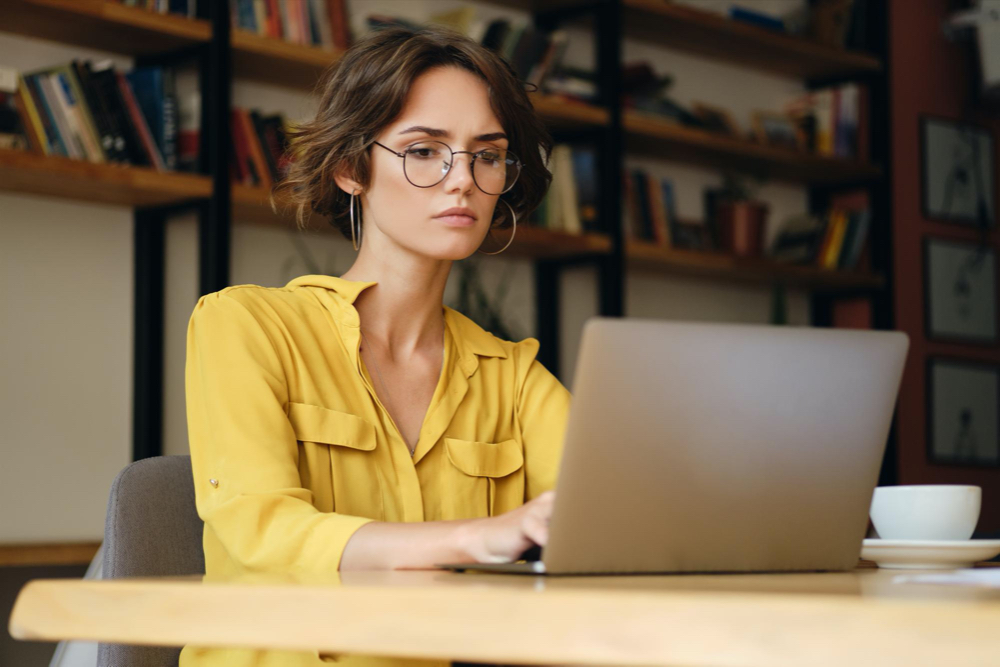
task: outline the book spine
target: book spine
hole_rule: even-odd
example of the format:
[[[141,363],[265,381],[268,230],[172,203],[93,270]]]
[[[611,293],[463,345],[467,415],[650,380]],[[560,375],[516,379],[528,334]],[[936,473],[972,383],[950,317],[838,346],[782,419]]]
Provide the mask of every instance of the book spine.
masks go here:
[[[59,156],[68,157],[69,152],[59,133],[54,114],[50,107],[42,89],[39,75],[30,74],[23,76],[25,82],[39,112],[39,118],[41,122],[48,142],[54,154]]]
[[[38,151],[45,155],[51,155],[53,150],[46,133],[33,97],[22,75],[18,74],[18,99],[23,111],[26,127],[33,142],[38,147]]]
[[[92,155],[96,156],[92,161],[102,163],[107,162],[107,155],[103,148],[100,133],[83,91],[82,84],[76,75],[75,68],[68,66],[59,67],[58,73],[72,103],[80,124],[83,130],[83,136]]]
[[[38,80],[47,103],[53,113],[60,136],[64,142],[70,157],[76,159],[81,159],[85,158],[85,152],[79,139],[72,127],[68,118],[67,111],[58,94],[57,87],[50,73],[41,73]]]
[[[130,119],[137,130],[143,149],[151,163],[157,171],[165,171],[163,160],[145,118],[142,113],[136,100],[130,84],[125,75],[119,72],[115,72],[121,95]]]

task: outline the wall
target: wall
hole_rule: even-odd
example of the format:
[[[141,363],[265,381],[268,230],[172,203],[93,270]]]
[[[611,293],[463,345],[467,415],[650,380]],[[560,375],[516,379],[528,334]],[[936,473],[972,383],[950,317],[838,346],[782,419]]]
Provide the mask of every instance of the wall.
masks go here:
[[[961,226],[929,221],[923,215],[921,204],[920,115],[927,114],[960,119],[973,81],[964,46],[946,41],[941,28],[948,6],[947,0],[925,0],[917,4],[909,0],[891,0],[890,56],[892,171],[895,325],[910,335],[911,347],[899,400],[898,415],[898,479],[901,484],[939,483],[974,484],[983,486],[983,509],[978,531],[984,534],[1000,533],[1000,468],[931,465],[927,457],[925,360],[930,356],[944,356],[999,363],[1000,347],[947,344],[928,340],[924,330],[922,244],[925,237],[971,241],[979,239],[975,231]],[[981,117],[977,119],[993,129],[994,146],[1000,145],[1000,120]],[[1000,244],[1000,234],[992,232],[990,243],[995,250]]]

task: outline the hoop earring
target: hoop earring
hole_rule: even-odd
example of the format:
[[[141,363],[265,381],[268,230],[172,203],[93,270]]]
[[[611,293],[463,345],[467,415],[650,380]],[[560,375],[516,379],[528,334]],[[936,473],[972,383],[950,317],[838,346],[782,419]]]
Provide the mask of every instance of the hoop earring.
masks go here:
[[[357,232],[355,232],[354,202],[357,196],[357,193],[352,193],[350,203],[349,213],[351,225],[352,244],[356,252],[359,251],[360,246],[358,240],[361,239],[360,210],[359,213],[359,219],[357,225]]]
[[[511,205],[504,200],[499,200],[507,205],[510,210],[513,221],[513,231],[509,241],[507,243],[501,250],[494,252],[485,252],[481,250],[476,250],[482,254],[493,255],[500,254],[509,247],[516,235],[517,217]]]

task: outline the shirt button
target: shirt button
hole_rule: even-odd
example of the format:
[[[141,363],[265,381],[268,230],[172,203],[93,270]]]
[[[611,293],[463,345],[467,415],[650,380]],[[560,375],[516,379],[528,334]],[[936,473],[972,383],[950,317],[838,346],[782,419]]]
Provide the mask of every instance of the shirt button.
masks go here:
[[[214,479],[209,479],[209,483],[214,487],[217,488],[218,486],[218,480]]]

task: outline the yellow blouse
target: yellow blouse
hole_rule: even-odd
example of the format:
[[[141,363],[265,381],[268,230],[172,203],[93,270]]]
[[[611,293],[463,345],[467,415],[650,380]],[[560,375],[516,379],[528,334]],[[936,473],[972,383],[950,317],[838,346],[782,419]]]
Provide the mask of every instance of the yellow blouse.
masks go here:
[[[443,371],[429,406],[413,456],[377,396],[359,353],[360,317],[353,303],[363,290],[377,283],[306,274],[277,289],[243,284],[201,296],[188,323],[185,377],[188,429],[198,515],[205,521],[203,542],[208,576],[253,572],[336,573],[346,544],[355,531],[368,521],[415,522],[492,516],[509,511],[555,486],[571,395],[536,358],[540,343],[532,337],[514,343],[497,338],[457,311],[443,305],[446,328]],[[448,665],[442,662],[309,653],[188,646],[181,652],[180,667],[314,667],[334,661],[345,667],[372,667],[376,665]]]

